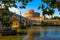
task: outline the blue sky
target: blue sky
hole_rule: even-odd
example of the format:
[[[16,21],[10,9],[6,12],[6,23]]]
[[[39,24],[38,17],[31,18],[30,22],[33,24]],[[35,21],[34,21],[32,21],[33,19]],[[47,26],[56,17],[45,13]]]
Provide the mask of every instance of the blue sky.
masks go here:
[[[33,9],[35,12],[39,12],[42,17],[42,9],[38,10],[38,6],[42,6],[40,5],[44,4],[46,8],[46,4],[44,3],[40,0],[33,0],[33,1],[28,3],[25,9],[19,9],[21,8],[16,9],[19,10],[15,13],[19,14],[21,10],[23,16],[24,14],[25,13],[29,10]],[[58,9],[54,9],[55,11],[54,16],[59,16],[59,14]],[[17,6],[21,6],[22,5],[20,1],[20,3],[17,2],[16,4]]]

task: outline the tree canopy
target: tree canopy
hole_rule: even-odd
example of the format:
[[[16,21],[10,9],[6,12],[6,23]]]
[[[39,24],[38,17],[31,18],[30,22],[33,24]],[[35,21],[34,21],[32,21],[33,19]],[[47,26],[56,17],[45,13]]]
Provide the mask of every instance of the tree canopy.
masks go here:
[[[42,1],[52,8],[56,8],[60,9],[60,5],[59,7],[60,3],[60,0],[42,0]]]
[[[54,12],[54,10],[53,10],[54,8],[58,8],[59,10],[58,11],[60,11],[60,1],[59,0],[42,0],[42,2],[47,4],[47,7],[46,8],[44,8],[44,5],[42,4],[42,6],[41,7],[39,6],[38,9],[42,8],[42,11],[43,11],[43,15],[47,14],[47,15],[53,15]],[[22,6],[20,6],[20,8],[25,8],[28,3],[33,1],[32,0],[0,0],[0,6],[2,6],[2,4],[7,8],[7,11],[3,12],[0,10],[0,13],[2,12],[2,13],[8,13],[9,12],[8,7],[19,7],[16,5],[17,2],[22,2]],[[4,25],[5,24],[6,25],[6,24],[10,24],[10,17],[11,17],[10,14],[4,14],[4,15],[2,14],[2,15],[0,14],[0,16],[2,16],[2,17],[0,17],[1,20],[0,21],[2,21]],[[4,19],[5,17],[6,16],[7,19]],[[47,8],[49,11],[47,11]],[[2,17],[4,18],[2,19]],[[5,20],[6,22],[4,22]],[[37,0],[36,0],[37,1]],[[49,7],[48,7],[49,6]],[[8,12],[7,12],[8,11]],[[3,16],[2,16],[3,15]],[[9,16],[9,17],[8,16]],[[9,19],[9,20],[8,19]]]
[[[10,12],[8,8],[8,7],[5,6],[4,8],[0,8],[0,21],[3,27],[4,26],[10,26],[11,24],[11,20],[10,20],[12,16],[14,13]]]
[[[0,21],[2,25],[2,26],[6,26],[6,27],[11,25],[11,20],[10,20],[14,13],[10,12],[8,8],[11,7],[18,7],[16,4],[16,2],[22,2],[22,6],[19,7],[21,8],[25,8],[29,1],[30,2],[33,0],[0,0],[0,8],[1,6],[0,11]],[[2,8],[2,4],[4,7],[5,8]]]
[[[0,0],[0,5],[3,4],[9,7],[18,7],[16,4],[16,2],[22,2],[22,6],[19,8],[25,8],[25,7],[28,3],[32,1],[33,0]]]
[[[43,10],[42,15],[48,14],[46,15],[51,15],[51,16],[54,14],[55,10],[53,9],[57,8],[59,12],[60,10],[60,0],[40,0],[44,3],[42,3],[42,7],[40,6],[39,5],[38,9],[42,8],[42,12]],[[46,8],[44,5],[45,3],[47,6]],[[47,10],[48,8],[48,12]]]

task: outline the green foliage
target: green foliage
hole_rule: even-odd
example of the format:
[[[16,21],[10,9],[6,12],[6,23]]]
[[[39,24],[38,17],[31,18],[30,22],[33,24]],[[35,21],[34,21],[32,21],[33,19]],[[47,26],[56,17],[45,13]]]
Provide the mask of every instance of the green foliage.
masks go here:
[[[43,9],[43,14],[42,12],[43,16],[48,15],[48,16],[51,15],[52,16],[53,15],[55,11],[52,9]]]
[[[49,15],[53,15],[54,14],[54,10],[53,9],[49,9]]]
[[[44,3],[49,4],[50,7],[53,8],[58,8],[59,10],[60,5],[59,7],[60,3],[60,1],[58,0],[42,0]]]
[[[38,10],[41,8],[39,5]]]
[[[43,12],[42,13],[43,17],[47,12],[44,7],[45,7],[42,3],[42,6],[39,6],[38,9],[38,11],[41,7],[42,9]]]
[[[45,16],[48,12],[46,9],[43,9],[43,16]]]
[[[23,7],[25,10],[25,6],[20,6],[21,10]]]
[[[44,5],[42,3],[42,9],[44,9]]]
[[[0,3],[5,5],[9,7],[18,7],[16,4],[16,2],[22,2],[22,5],[26,6],[29,2],[32,2],[32,0],[0,0]]]
[[[41,8],[42,8],[42,14],[43,16],[47,15],[51,15],[51,17],[54,13],[54,10],[52,9],[56,8],[60,9],[59,6],[60,8],[59,4],[60,5],[60,1],[58,4],[58,1],[56,0],[42,0],[42,2],[47,4],[47,7],[43,6],[45,5],[43,3],[41,7],[39,5],[38,10]],[[48,10],[47,11],[47,9],[48,9]]]
[[[29,1],[30,2],[33,0],[0,0],[0,4],[1,2],[0,6],[2,6],[3,3],[5,7],[5,9],[1,10],[0,8],[0,21],[2,22],[2,26],[10,26],[12,22],[11,23],[11,18],[14,13],[11,12],[7,9],[10,7],[18,7],[16,4],[16,2],[22,2],[22,6],[19,7],[21,8],[25,8]]]
[[[41,7],[43,11],[44,8],[44,5],[42,3],[42,6],[38,6],[38,11]]]
[[[41,0],[44,2],[48,3],[52,0]]]
[[[7,6],[4,7],[6,8],[0,8],[0,21],[2,24],[2,26],[10,26],[12,22],[11,23],[11,18],[14,13],[10,12]]]

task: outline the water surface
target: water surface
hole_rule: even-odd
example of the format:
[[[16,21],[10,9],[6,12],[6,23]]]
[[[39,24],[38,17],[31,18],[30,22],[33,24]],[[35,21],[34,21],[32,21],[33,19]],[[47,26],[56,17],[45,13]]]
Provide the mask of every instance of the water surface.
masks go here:
[[[34,29],[37,29],[42,30],[38,33],[41,33],[39,35],[35,35],[34,40],[60,40],[60,26],[46,26],[42,28],[41,28],[37,26],[33,27],[30,28]],[[24,40],[28,40],[26,35],[24,38]],[[42,31],[43,28],[44,32],[40,32]],[[41,25],[41,27],[42,27],[42,26]],[[35,27],[36,27],[37,28],[35,28]]]

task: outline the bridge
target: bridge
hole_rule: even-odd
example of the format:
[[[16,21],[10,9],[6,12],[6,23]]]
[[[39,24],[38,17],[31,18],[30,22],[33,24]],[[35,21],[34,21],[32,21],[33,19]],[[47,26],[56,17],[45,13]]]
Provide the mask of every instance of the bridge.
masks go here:
[[[19,27],[26,26],[31,24],[31,20],[29,20],[29,19],[17,14],[14,14],[11,19],[12,23],[12,27],[14,28],[17,27],[15,28]]]
[[[60,20],[52,19],[54,20],[50,19],[46,19],[37,21],[39,20],[35,21],[37,20],[33,20],[29,19],[17,14],[14,14],[11,19],[12,23],[11,27],[13,28],[11,29],[17,29],[19,31],[20,28],[24,26],[29,25],[33,23],[39,23],[43,21],[43,22],[52,23],[56,24],[60,24]],[[28,31],[28,36],[33,34],[35,33],[38,34],[41,32],[44,34],[44,33],[47,28],[45,27],[39,27],[39,30],[37,27],[35,30],[35,26],[34,28],[27,29]],[[57,22],[58,22],[59,23],[57,23]],[[55,27],[54,26],[54,28],[55,28]],[[31,34],[31,33],[32,33],[32,34]]]
[[[9,14],[9,13],[12,14],[11,21],[13,23],[11,25],[12,28],[19,28],[20,27],[21,28],[22,26],[30,25],[31,22],[31,20],[29,20],[29,19],[15,13],[10,12],[9,9],[7,7],[3,7],[3,8],[2,7],[0,8],[0,14],[4,15],[4,14]],[[0,22],[0,26],[2,26],[1,22]],[[1,16],[1,15],[0,16]],[[10,27],[9,28],[10,28]]]
[[[26,18],[21,15],[15,14],[14,13],[12,19],[11,17],[12,25],[10,25],[14,28],[15,27],[21,27],[23,24],[24,26],[36,23],[36,24],[40,23],[39,24],[43,21],[44,22],[52,23],[56,24],[60,24],[60,20],[57,20],[53,19],[55,20],[50,19],[50,20],[47,19],[41,20],[41,18],[36,20]],[[10,10],[9,12],[7,8],[0,8],[0,13],[8,13],[6,12],[10,13]],[[57,22],[58,22],[59,23],[57,23]]]

